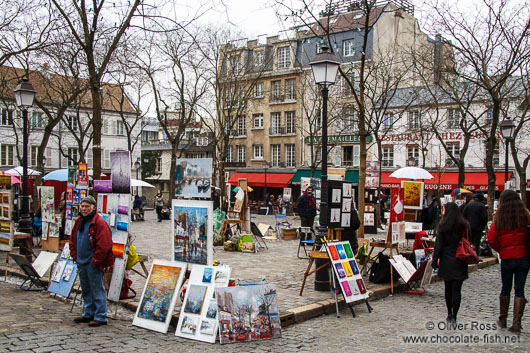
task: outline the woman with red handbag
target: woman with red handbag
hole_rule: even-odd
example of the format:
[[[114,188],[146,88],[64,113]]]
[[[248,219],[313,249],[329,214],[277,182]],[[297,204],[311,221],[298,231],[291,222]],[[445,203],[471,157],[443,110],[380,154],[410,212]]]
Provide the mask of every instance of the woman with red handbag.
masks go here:
[[[452,202],[448,202],[442,208],[442,218],[438,227],[435,243],[432,265],[433,268],[439,268],[438,276],[444,279],[445,289],[445,298],[448,315],[446,319],[449,322],[456,323],[457,315],[461,301],[461,292],[463,281],[468,278],[468,264],[456,258],[457,249],[462,238],[468,231],[468,223],[459,210],[458,205]]]
[[[530,268],[529,249],[527,234],[530,221],[530,214],[522,201],[516,192],[511,190],[506,190],[501,193],[499,201],[499,205],[488,233],[488,242],[491,247],[500,254],[501,262],[500,266],[502,286],[500,297],[500,314],[497,322],[501,328],[506,328],[507,324],[507,318],[510,301],[510,295],[513,282],[515,282],[515,295],[513,309],[513,322],[508,331],[520,333],[521,329],[521,321],[527,301],[524,295],[524,289],[527,276]]]

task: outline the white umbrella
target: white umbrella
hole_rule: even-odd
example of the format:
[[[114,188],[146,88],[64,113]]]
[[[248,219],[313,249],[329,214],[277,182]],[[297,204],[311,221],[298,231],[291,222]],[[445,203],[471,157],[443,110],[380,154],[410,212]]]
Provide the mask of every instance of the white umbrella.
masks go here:
[[[131,179],[131,187],[149,187],[153,188],[156,187],[148,183],[141,180],[133,179]]]
[[[6,173],[7,173],[13,176],[22,176],[23,174],[23,167],[19,166],[6,171]],[[41,173],[35,170],[28,168],[27,171],[28,175],[40,175]]]
[[[404,167],[397,170],[390,175],[390,177],[398,178],[403,179],[430,179],[434,178],[434,176],[424,169],[416,167]]]

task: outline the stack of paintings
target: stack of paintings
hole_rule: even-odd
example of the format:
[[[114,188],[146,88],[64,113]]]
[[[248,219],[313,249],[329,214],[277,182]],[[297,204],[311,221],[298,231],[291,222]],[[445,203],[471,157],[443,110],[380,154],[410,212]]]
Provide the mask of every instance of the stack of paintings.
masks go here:
[[[252,341],[281,337],[281,328],[280,317],[277,302],[276,286],[269,284],[263,284],[261,285],[255,285],[234,287],[216,288],[215,293],[218,307],[220,342],[221,344],[237,342]]]
[[[177,298],[181,288],[187,265],[163,260],[154,260],[147,280],[133,321],[133,325],[145,328],[162,333],[166,333],[168,328]]]
[[[231,271],[230,267],[226,266],[213,266],[193,265],[190,276],[188,287],[181,311],[175,335],[182,337],[211,343],[215,343],[218,327],[218,312],[216,299],[214,297],[216,287],[217,288],[227,287]]]

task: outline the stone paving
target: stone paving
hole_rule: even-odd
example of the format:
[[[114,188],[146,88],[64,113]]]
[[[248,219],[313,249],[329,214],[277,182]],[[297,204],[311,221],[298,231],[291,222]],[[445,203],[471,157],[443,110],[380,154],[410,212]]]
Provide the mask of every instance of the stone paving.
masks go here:
[[[90,328],[85,325],[76,325],[71,321],[77,314],[69,312],[71,306],[56,299],[48,298],[44,293],[24,292],[12,284],[0,282],[0,315],[2,319],[0,326],[0,352],[123,352],[128,351],[163,352],[346,352],[357,351],[402,352],[528,352],[530,333],[530,313],[523,318],[523,332],[520,337],[511,334],[506,330],[493,329],[497,312],[497,298],[500,286],[499,266],[495,265],[473,272],[463,286],[463,301],[459,316],[460,327],[450,330],[445,327],[445,308],[443,296],[443,283],[439,282],[432,284],[425,295],[397,294],[372,303],[374,310],[371,314],[362,306],[356,307],[357,318],[352,318],[348,310],[342,309],[340,319],[333,315],[327,315],[284,328],[281,339],[225,345],[203,343],[174,337],[175,327],[171,325],[167,334],[161,334],[132,326],[128,317],[117,320],[110,320],[108,327]],[[410,335],[423,336],[440,342],[470,339],[481,340],[472,344],[426,343],[402,343]],[[510,340],[510,343],[483,343],[485,338],[494,341]]]

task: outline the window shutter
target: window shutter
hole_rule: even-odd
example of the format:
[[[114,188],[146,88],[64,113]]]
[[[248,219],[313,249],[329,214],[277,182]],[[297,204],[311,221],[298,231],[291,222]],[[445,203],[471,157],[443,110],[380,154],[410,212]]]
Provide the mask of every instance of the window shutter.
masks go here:
[[[353,148],[353,165],[354,167],[358,167],[360,164],[360,146],[358,145],[354,145]]]

